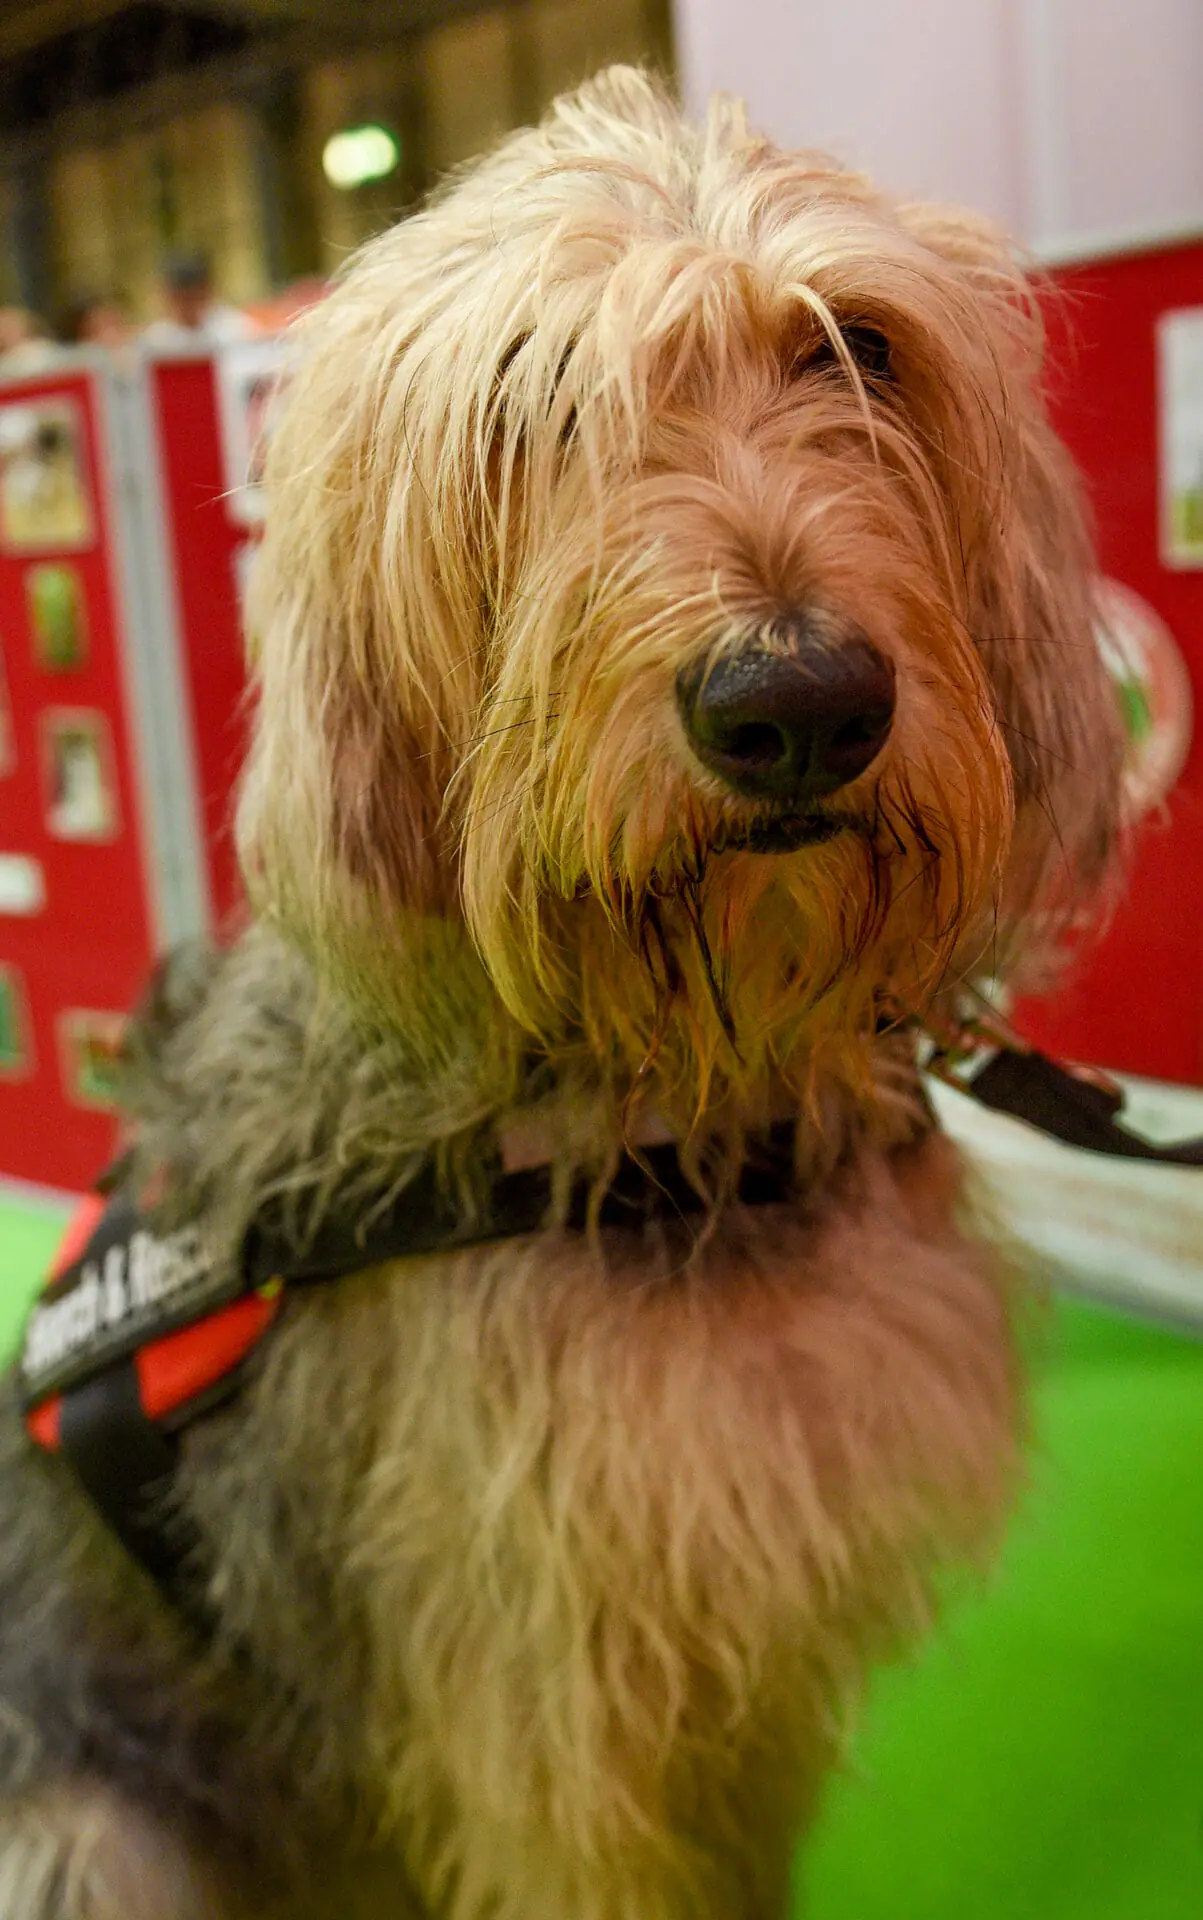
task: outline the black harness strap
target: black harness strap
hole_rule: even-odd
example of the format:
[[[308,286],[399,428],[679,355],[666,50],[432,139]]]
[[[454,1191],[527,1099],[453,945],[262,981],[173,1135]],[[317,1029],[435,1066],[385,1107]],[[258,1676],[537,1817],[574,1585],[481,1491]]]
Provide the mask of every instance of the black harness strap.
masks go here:
[[[60,1447],[92,1501],[129,1553],[181,1604],[186,1594],[181,1573],[200,1542],[171,1502],[172,1481],[178,1462],[178,1439],[149,1418],[142,1405],[133,1360],[127,1358],[64,1394],[60,1427]]]
[[[477,1216],[465,1218],[451,1207],[432,1170],[422,1170],[385,1211],[372,1215],[365,1230],[354,1231],[338,1220],[324,1224],[299,1253],[281,1222],[267,1215],[254,1225],[244,1244],[243,1269],[250,1287],[279,1275],[290,1284],[328,1281],[384,1260],[445,1252],[542,1231],[550,1217],[554,1199],[551,1169],[544,1165],[506,1173],[495,1170],[487,1203]],[[684,1220],[702,1214],[708,1205],[681,1165],[676,1145],[661,1144],[623,1155],[598,1207],[598,1224],[608,1228],[635,1228],[655,1218]],[[794,1122],[783,1122],[752,1141],[737,1184],[736,1197],[746,1207],[782,1203],[794,1196]],[[583,1232],[589,1221],[590,1185],[581,1179],[572,1188],[564,1224],[566,1231]]]

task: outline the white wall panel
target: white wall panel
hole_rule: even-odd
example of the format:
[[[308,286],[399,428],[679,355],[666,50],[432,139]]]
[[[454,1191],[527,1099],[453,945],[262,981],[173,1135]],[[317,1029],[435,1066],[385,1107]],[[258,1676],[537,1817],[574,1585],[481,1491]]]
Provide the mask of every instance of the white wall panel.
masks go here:
[[[1051,19],[1048,42],[1052,100],[1060,106],[1049,147],[1051,186],[1048,223],[1033,236],[1044,250],[1082,252],[1141,236],[1203,228],[1203,0],[1041,0]]]
[[[756,123],[785,144],[826,146],[853,164],[865,165],[891,190],[966,201],[994,215],[1040,252],[1053,257],[1084,254],[1203,228],[1203,0],[853,0],[675,0],[677,42],[686,100],[697,111],[716,88],[745,96]]]
[[[831,4],[831,0],[677,0],[677,44],[686,98],[698,110],[714,90],[731,91],[747,99],[755,122],[783,144],[823,146],[855,165],[866,166],[892,192],[972,202],[1013,226],[1021,220],[1023,180],[1014,145],[1016,71],[1012,0],[855,0],[855,4]]]

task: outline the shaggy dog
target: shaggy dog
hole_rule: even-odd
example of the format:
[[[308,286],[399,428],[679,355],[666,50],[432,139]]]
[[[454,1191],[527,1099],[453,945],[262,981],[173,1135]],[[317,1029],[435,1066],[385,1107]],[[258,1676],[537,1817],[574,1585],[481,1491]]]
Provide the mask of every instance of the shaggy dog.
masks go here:
[[[987,1555],[1016,1482],[1021,1408],[1008,1286],[998,1254],[968,1226],[959,1166],[922,1098],[916,1038],[977,977],[1006,978],[1051,950],[1105,873],[1116,830],[1118,729],[1092,634],[1089,558],[1073,474],[1044,417],[1035,302],[1001,237],[975,218],[892,202],[821,156],[777,151],[721,103],[697,131],[644,76],[618,69],[572,95],[365,250],[305,326],[268,473],[272,501],[251,616],[258,716],[238,824],[256,923],[231,951],[169,969],[135,1039],[128,1121],[138,1181],[156,1180],[163,1219],[200,1223],[211,1263],[233,1269],[267,1209],[301,1248],[333,1220],[360,1225],[410,1191],[480,1229],[472,1244],[369,1266],[334,1285],[291,1290],[237,1397],[188,1428],[168,1498],[189,1529],[191,1607],[164,1596],[103,1524],[63,1463],[31,1447],[9,1394],[0,1513],[0,1909],[7,1920],[390,1914],[486,1920],[781,1920],[792,1857],[870,1667],[924,1629],[953,1569]],[[604,1198],[665,1141],[700,1210],[651,1205],[615,1225]],[[491,1235],[489,1188],[498,1164],[550,1169],[543,1230]],[[793,1123],[789,1191],[753,1205],[740,1182],[781,1123]]]

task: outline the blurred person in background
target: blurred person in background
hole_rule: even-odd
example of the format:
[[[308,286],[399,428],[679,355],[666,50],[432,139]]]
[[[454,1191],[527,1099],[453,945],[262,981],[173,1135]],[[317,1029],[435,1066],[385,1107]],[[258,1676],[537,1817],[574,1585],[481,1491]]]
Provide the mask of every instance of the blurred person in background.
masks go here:
[[[130,344],[134,333],[133,326],[121,303],[114,298],[98,294],[79,295],[66,309],[60,323],[59,337],[62,344],[72,346],[95,346],[110,351],[119,351]]]
[[[54,357],[54,348],[43,322],[28,309],[16,306],[0,307],[0,375],[14,375],[38,370]]]
[[[153,345],[194,344],[198,346],[216,344],[253,337],[257,330],[249,317],[235,307],[215,298],[210,263],[202,253],[173,256],[167,263],[163,275],[163,296],[167,317],[151,324],[146,330],[145,338]]]

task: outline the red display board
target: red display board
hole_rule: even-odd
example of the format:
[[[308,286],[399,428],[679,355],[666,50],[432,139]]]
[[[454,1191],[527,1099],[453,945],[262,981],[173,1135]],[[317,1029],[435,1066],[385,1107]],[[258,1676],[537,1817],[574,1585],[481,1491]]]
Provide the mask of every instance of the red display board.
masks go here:
[[[156,939],[157,908],[129,643],[129,610],[122,571],[112,427],[113,388],[99,371],[75,370],[0,386],[0,645],[3,667],[0,713],[0,1171],[69,1189],[89,1183],[112,1149],[112,1056],[124,1014],[143,985]]]
[[[1197,730],[1184,771],[1165,808],[1141,829],[1130,885],[1105,936],[1082,960],[1055,1000],[1020,1010],[1020,1024],[1041,1044],[1064,1055],[1170,1080],[1203,1083],[1203,571],[1164,567],[1159,552],[1159,482],[1156,326],[1163,312],[1203,305],[1203,243],[1083,266],[1057,275],[1063,300],[1052,308],[1052,394],[1056,423],[1089,481],[1103,571],[1143,596],[1168,625],[1187,664],[1193,687]]]
[[[221,356],[152,356],[122,368],[86,355],[66,355],[42,376],[0,386],[0,1175],[68,1189],[88,1185],[112,1151],[114,1059],[126,1013],[139,996],[158,951],[197,933],[227,932],[239,915],[240,893],[230,828],[234,787],[245,747],[240,595],[260,512],[255,486],[244,483],[279,363],[274,343],[261,340]]]
[[[233,795],[248,741],[240,596],[256,539],[256,520],[246,512],[223,426],[219,361],[207,355],[151,359],[147,368],[160,467],[166,544],[182,646],[183,672],[191,712],[209,893],[218,929],[227,930],[238,919],[243,902],[232,836]]]

